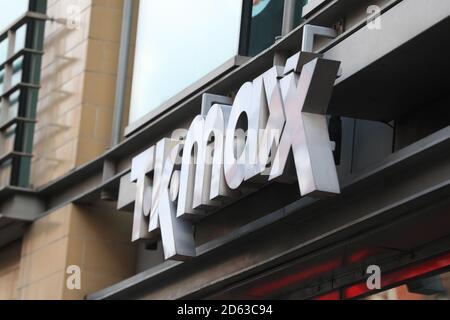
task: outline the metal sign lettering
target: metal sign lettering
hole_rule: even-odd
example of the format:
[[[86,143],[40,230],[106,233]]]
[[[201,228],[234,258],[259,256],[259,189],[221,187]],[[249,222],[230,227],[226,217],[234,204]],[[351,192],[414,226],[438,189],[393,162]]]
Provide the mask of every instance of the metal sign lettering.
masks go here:
[[[265,184],[272,181],[287,182],[298,182],[301,196],[321,197],[338,194],[340,190],[327,127],[326,112],[340,64],[336,61],[326,60],[315,54],[300,52],[288,60],[285,66],[275,66],[251,82],[243,84],[232,103],[230,98],[205,94],[203,99],[202,114],[196,117],[184,137],[164,139],[133,159],[130,175],[121,180],[119,200],[132,184],[135,191],[133,196],[134,208],[133,241],[157,239],[160,232],[166,259],[183,260],[196,256],[196,247],[192,229],[193,223],[208,214],[221,208],[224,204],[239,198],[243,188]],[[118,210],[124,209],[125,205],[119,201]]]

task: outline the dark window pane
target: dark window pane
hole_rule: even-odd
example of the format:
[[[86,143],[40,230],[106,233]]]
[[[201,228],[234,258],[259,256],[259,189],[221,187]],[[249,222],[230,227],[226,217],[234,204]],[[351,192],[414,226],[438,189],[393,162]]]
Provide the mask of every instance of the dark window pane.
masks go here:
[[[295,6],[295,14],[294,27],[296,27],[301,24],[304,20],[302,17],[302,13],[303,7],[308,1],[309,0],[297,0]]]
[[[249,50],[249,56],[254,56],[270,46],[275,42],[276,37],[281,35],[283,16],[284,1],[276,0],[254,0],[253,5],[250,37]]]
[[[253,0],[249,46],[248,55],[250,56],[254,56],[274,44],[276,38],[280,36],[282,32],[284,4],[284,0]],[[303,6],[307,3],[307,0],[295,0],[294,23],[295,28],[303,22],[302,13]]]

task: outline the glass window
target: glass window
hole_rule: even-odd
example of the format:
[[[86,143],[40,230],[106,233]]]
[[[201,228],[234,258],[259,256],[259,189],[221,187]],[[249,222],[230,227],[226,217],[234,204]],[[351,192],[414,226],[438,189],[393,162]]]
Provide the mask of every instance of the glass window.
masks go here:
[[[0,31],[2,31],[28,10],[28,0],[19,0],[9,1],[3,0],[1,5],[2,9],[2,13],[0,16]]]
[[[2,0],[2,10],[3,14],[0,15],[0,32],[2,32],[12,24],[16,20],[28,10],[29,2],[28,0],[20,0],[8,1]],[[23,48],[25,43],[26,30],[26,26],[22,26],[19,30],[16,31],[16,39],[15,52]],[[0,43],[0,62],[6,61],[7,56],[7,48],[8,40],[6,39]],[[18,60],[14,65],[14,70],[15,72],[13,80],[13,84],[17,83],[20,78],[21,61]],[[0,91],[4,91],[3,84],[4,70],[0,70]]]
[[[173,0],[169,1],[153,0],[140,1],[136,51],[130,114],[130,123],[134,122],[154,109],[231,58],[238,54],[242,11],[242,0]]]

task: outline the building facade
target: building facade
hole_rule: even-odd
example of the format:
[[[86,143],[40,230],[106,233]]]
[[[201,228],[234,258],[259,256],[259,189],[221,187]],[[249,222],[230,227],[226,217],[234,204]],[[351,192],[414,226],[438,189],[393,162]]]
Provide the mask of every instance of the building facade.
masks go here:
[[[6,18],[0,17],[0,131],[0,299],[403,299],[448,299],[450,285],[450,188],[450,115],[448,111],[450,3],[445,0],[254,0],[213,1],[95,0],[21,0],[5,7]],[[262,168],[250,163],[253,153],[260,157],[263,146],[267,149]],[[199,165],[201,156],[208,151],[217,162]]]

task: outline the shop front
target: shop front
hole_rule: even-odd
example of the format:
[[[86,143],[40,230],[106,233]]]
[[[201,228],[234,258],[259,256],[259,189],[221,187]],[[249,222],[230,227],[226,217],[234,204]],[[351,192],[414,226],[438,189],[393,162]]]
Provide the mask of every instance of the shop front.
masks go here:
[[[121,178],[118,209],[134,212],[133,239],[144,243],[138,257],[142,273],[88,297],[92,299],[138,298],[266,299],[271,298],[294,299],[328,298],[343,299],[362,298],[406,284],[410,293],[445,294],[445,274],[449,265],[447,175],[448,114],[445,107],[449,99],[443,84],[448,82],[447,63],[436,57],[436,52],[449,49],[444,34],[449,22],[447,12],[438,4],[429,5],[416,1],[386,1],[379,4],[379,15],[368,21],[365,11],[352,20],[342,13],[357,15],[359,7],[351,2],[335,1],[310,13],[305,22],[269,48],[175,106],[174,114],[183,111],[191,115],[192,122],[157,118],[147,126],[149,137],[156,138],[162,121],[176,133],[167,132],[163,140],[147,145],[148,149],[133,158],[130,173]],[[380,286],[372,289],[366,283],[377,266],[381,274]],[[323,26],[335,26],[342,20],[348,21],[344,31]],[[184,145],[171,155],[170,148],[178,144]]]
[[[70,264],[84,263],[89,273],[92,266],[86,257],[98,262],[97,274],[127,265],[127,271],[83,293],[90,300],[129,299],[449,299],[450,244],[450,122],[448,85],[450,81],[450,37],[450,5],[447,1],[393,0],[359,1],[348,0],[270,1],[179,2],[141,1],[138,7],[125,0],[123,10],[110,130],[112,142],[106,150],[39,187],[30,190],[11,188],[1,194],[1,213],[36,208],[36,217],[44,217],[68,205],[83,209],[84,215],[96,219],[94,230],[84,248],[114,239],[113,244]],[[16,220],[7,230],[12,234],[5,243],[21,237]],[[77,236],[69,226],[69,252],[75,252]],[[115,247],[127,246],[127,253],[114,255]],[[22,196],[27,202],[8,201]],[[113,225],[109,219],[124,219]]]

